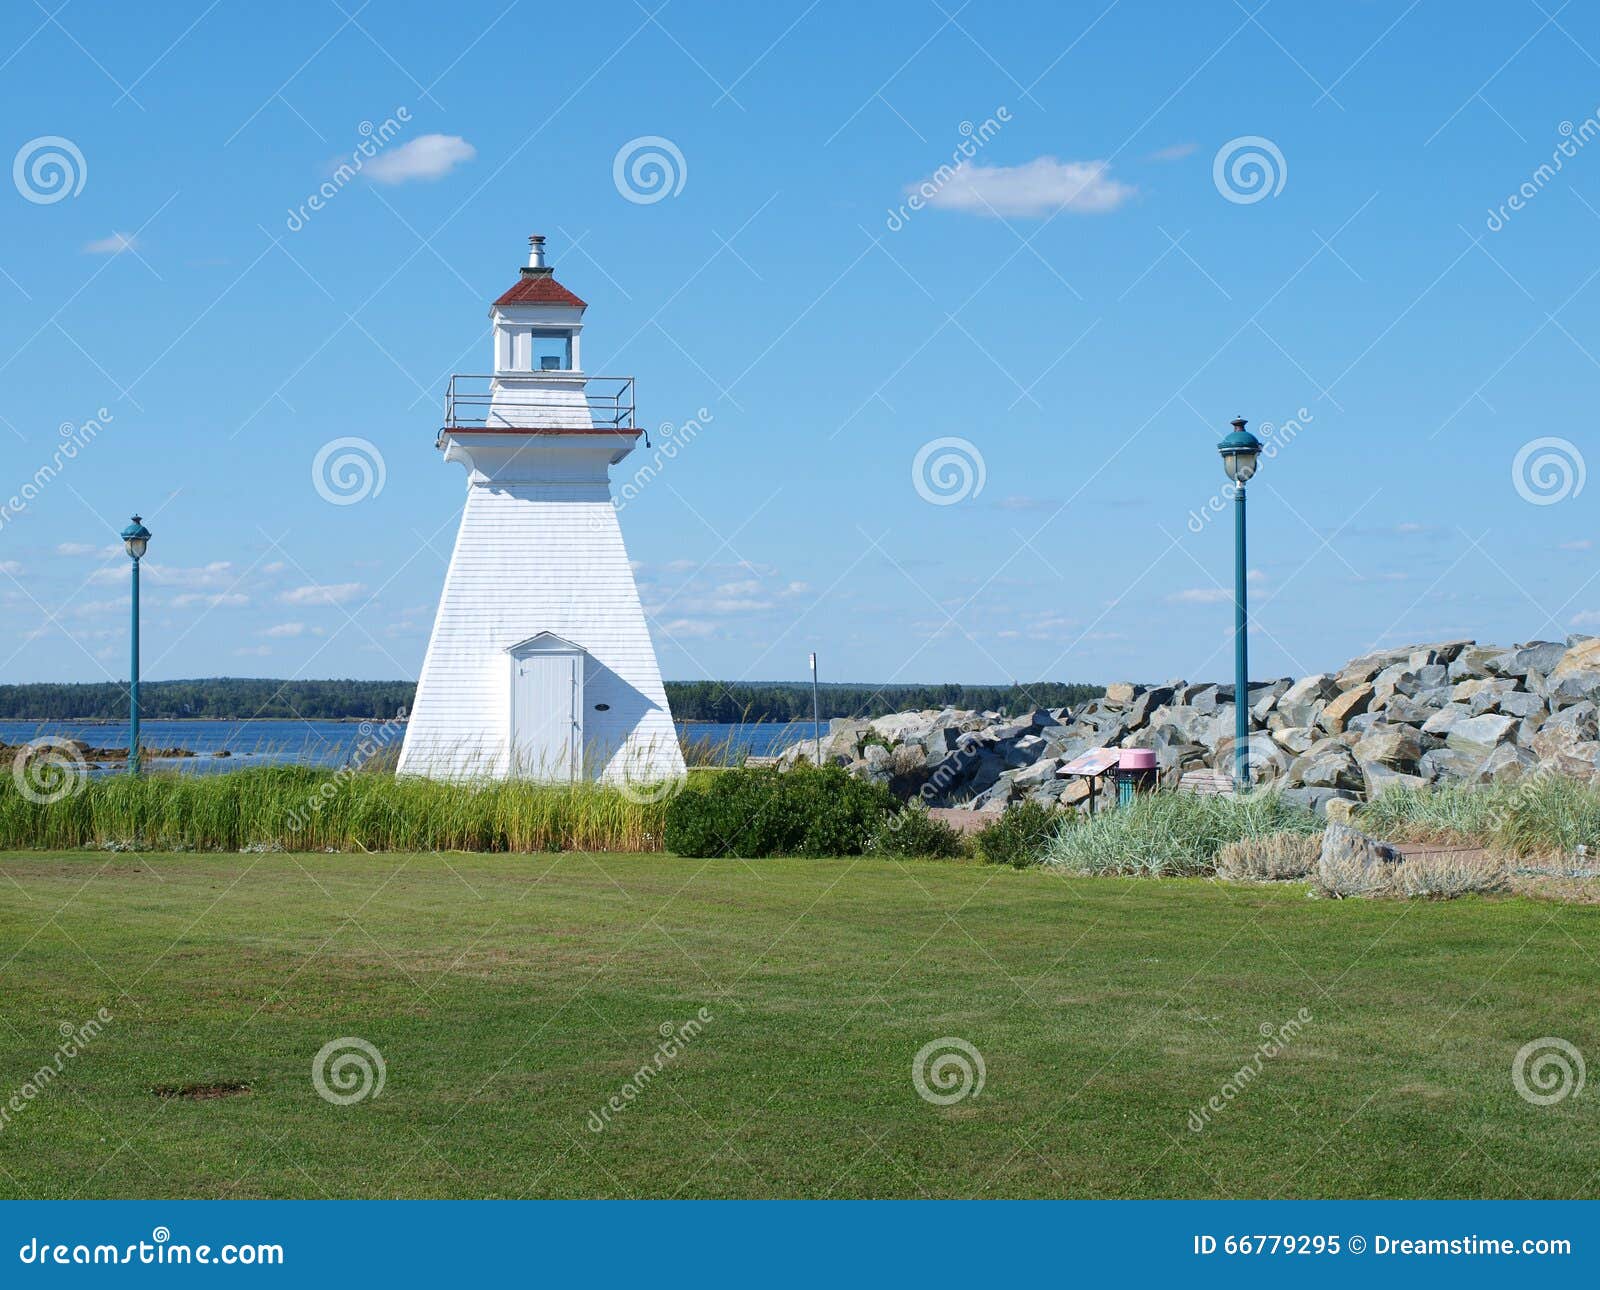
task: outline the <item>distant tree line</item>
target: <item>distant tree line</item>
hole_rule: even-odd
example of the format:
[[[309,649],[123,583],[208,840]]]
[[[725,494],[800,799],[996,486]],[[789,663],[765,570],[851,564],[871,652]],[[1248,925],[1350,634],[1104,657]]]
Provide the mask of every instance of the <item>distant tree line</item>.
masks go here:
[[[287,680],[235,678],[205,678],[188,680],[140,682],[140,710],[142,719],[387,719],[410,707],[415,691],[415,683],[347,680]],[[121,718],[129,714],[126,683],[97,683],[0,685],[0,719],[35,720]]]
[[[1056,708],[1077,706],[1103,694],[1103,687],[1090,684],[1042,682],[1026,685],[874,685],[862,683],[835,683],[820,685],[818,696],[821,717],[872,717],[900,711],[948,707],[998,711],[1013,715],[1039,707]],[[812,715],[812,691],[809,682],[725,683],[712,681],[666,682],[666,691],[675,719],[720,722],[809,720]]]
[[[209,678],[141,683],[141,715],[146,719],[387,719],[411,707],[416,689],[413,682],[387,681]],[[951,707],[1000,711],[1012,715],[1038,707],[1075,707],[1103,694],[1103,687],[1086,684],[1041,682],[1027,685],[873,685],[862,683],[830,683],[819,687],[821,717],[876,716],[913,709]],[[809,720],[812,714],[812,689],[807,682],[667,682],[664,688],[676,719],[722,723]],[[128,698],[124,683],[97,683],[0,685],[0,720],[118,719],[127,716]]]

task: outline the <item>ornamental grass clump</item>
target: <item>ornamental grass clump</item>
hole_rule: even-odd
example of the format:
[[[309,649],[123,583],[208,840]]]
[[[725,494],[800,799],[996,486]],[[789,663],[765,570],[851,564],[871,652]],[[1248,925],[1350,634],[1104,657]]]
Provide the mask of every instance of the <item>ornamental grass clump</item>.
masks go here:
[[[1248,837],[1224,845],[1218,852],[1215,867],[1216,876],[1224,880],[1242,882],[1272,882],[1304,879],[1317,864],[1321,845],[1321,834],[1286,831],[1258,837]]]
[[[1280,795],[1267,789],[1239,796],[1207,796],[1165,792],[1137,795],[1130,804],[1101,812],[1058,834],[1047,851],[1046,863],[1085,875],[1206,876],[1214,873],[1219,852],[1229,843],[1286,832],[1315,836],[1323,826],[1312,812],[1284,801]]]

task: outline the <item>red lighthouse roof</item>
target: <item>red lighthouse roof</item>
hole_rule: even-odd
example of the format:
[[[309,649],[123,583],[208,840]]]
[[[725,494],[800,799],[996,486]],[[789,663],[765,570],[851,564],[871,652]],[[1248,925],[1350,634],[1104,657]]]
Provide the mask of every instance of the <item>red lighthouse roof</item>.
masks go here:
[[[552,271],[547,268],[542,270],[524,268],[518,281],[494,302],[495,306],[519,304],[547,304],[585,307],[587,303],[554,279]]]

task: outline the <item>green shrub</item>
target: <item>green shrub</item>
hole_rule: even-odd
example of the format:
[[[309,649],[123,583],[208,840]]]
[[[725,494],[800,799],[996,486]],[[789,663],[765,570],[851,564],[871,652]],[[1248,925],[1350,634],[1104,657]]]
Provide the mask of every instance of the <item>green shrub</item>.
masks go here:
[[[1125,874],[1147,876],[1201,876],[1213,874],[1218,853],[1229,842],[1281,832],[1320,833],[1324,824],[1310,811],[1287,803],[1271,790],[1260,790],[1241,796],[1207,796],[1165,792],[1138,795],[1129,805],[1107,810],[1058,835],[1051,847],[1046,861],[1083,874]]]
[[[865,846],[865,854],[887,857],[954,858],[964,853],[962,836],[947,824],[931,817],[925,806],[913,804],[879,822],[870,835]]]
[[[887,788],[852,778],[842,768],[799,766],[784,773],[772,768],[726,770],[701,785],[693,784],[669,803],[665,824],[665,847],[674,853],[691,857],[738,856],[751,858],[778,855],[827,856],[860,854],[873,831],[896,806]]]
[[[980,859],[986,864],[1004,864],[1022,868],[1041,863],[1052,840],[1056,837],[1067,817],[1056,811],[1030,799],[1006,808],[1000,819],[988,825],[974,835],[974,846]]]

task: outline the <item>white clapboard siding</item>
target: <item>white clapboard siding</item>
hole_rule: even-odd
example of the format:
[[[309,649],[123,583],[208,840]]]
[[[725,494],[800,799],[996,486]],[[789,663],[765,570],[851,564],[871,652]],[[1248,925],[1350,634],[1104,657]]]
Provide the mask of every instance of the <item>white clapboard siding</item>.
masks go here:
[[[504,777],[509,771],[511,666],[507,649],[541,632],[551,632],[582,647],[588,655],[583,684],[585,765],[599,779],[649,781],[683,774],[683,762],[617,516],[605,486],[471,486],[400,759],[399,771],[441,778]]]

